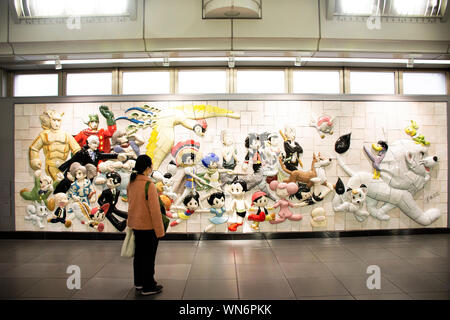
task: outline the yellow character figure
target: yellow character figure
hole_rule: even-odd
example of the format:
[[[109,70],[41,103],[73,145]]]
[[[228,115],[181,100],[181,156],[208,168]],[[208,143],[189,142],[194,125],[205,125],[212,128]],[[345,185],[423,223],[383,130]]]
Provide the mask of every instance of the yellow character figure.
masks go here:
[[[45,160],[45,172],[55,181],[59,172],[58,167],[65,162],[71,151],[74,154],[80,150],[80,146],[70,134],[61,130],[61,120],[64,113],[51,110],[49,111],[45,111],[40,117],[41,125],[43,129],[33,142],[29,148],[29,159],[30,167],[34,170],[40,170],[42,166],[39,154],[41,149],[43,149]]]

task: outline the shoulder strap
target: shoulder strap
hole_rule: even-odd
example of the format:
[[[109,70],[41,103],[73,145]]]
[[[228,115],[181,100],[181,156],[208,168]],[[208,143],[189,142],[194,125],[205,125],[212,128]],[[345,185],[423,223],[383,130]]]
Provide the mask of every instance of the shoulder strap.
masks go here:
[[[147,201],[148,199],[148,192],[150,184],[150,181],[147,181],[145,187],[145,197]]]

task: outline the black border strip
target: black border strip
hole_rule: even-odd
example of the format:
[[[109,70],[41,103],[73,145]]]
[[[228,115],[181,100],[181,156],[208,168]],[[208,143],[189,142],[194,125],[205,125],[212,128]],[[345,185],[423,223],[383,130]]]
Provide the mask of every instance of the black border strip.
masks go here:
[[[352,237],[375,236],[390,236],[407,235],[430,234],[446,234],[450,233],[450,228],[420,228],[418,229],[397,229],[375,230],[336,231],[311,232],[255,233],[238,234],[220,233],[169,233],[162,239],[165,240],[252,240],[277,239],[314,238],[329,238]],[[33,240],[124,240],[125,233],[105,233],[83,232],[45,232],[23,231],[4,231],[0,233],[0,239]]]

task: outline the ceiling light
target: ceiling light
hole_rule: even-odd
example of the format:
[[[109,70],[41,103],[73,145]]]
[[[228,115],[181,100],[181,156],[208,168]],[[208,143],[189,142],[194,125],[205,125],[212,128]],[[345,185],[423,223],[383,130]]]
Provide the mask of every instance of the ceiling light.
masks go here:
[[[327,10],[332,10],[331,12],[327,12],[327,17],[338,16],[353,16],[366,17],[374,15],[382,17],[406,17],[439,18],[443,17],[447,8],[448,0],[329,0],[329,5]]]
[[[185,57],[181,58],[171,58],[171,61],[176,62],[224,62],[228,61],[228,58],[226,57]]]
[[[134,63],[157,62],[163,62],[163,58],[134,58],[136,59],[130,58],[132,59],[81,59],[63,60],[59,61],[62,65],[66,64],[70,65],[71,64],[106,64],[129,63]],[[48,60],[43,62],[43,64],[50,65],[51,65],[55,64],[55,60]]]
[[[210,18],[214,19],[221,18],[227,18],[231,19],[236,18],[256,19],[261,18],[261,0],[203,0],[202,9],[203,18]]]
[[[337,1],[336,6],[339,12],[344,15],[371,15],[373,11],[374,7],[374,1],[372,0],[341,0]]]
[[[130,3],[137,0],[22,0],[20,1],[14,1],[14,5],[19,18],[56,18],[73,16],[77,16],[81,17],[86,16],[126,16],[130,14],[129,10],[134,6]]]
[[[402,16],[420,16],[425,14],[427,9],[427,2],[429,2],[429,0],[428,1],[420,0],[396,0],[394,1],[393,2],[393,8],[397,15]]]
[[[347,63],[370,64],[401,64],[406,65],[412,61],[414,65],[423,64],[429,64],[446,65],[450,64],[450,60],[432,60],[412,58],[398,59],[361,58],[317,57],[305,57],[300,57],[216,57],[197,57],[175,58],[162,57],[158,58],[144,58],[112,59],[88,59],[66,60],[60,60],[60,65],[88,64],[120,64],[143,63],[163,63],[164,66],[168,66],[172,62],[177,62],[181,63],[186,62],[228,62],[228,66],[231,68],[235,67],[235,62],[252,62],[257,64],[259,62],[279,62],[298,66],[303,65],[308,62],[315,63]],[[58,59],[42,61],[42,64],[49,65],[58,65]]]
[[[241,62],[249,61],[258,62],[258,61],[265,62],[293,62],[295,61],[295,57],[236,57],[235,60]]]

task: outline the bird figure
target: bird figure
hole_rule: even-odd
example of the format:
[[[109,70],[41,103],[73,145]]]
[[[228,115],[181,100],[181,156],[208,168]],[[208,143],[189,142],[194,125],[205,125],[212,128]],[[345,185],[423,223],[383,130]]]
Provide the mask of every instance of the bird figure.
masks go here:
[[[120,117],[115,120],[126,120],[135,123],[127,127],[130,132],[146,129],[150,127],[152,130],[146,149],[146,154],[152,158],[154,170],[157,170],[173,146],[175,138],[174,130],[176,125],[181,125],[186,128],[193,131],[199,136],[203,136],[206,130],[206,118],[223,117],[239,119],[240,115],[230,110],[210,105],[188,105],[172,107],[162,110],[145,105],[142,107],[133,107],[126,110],[125,113],[133,111],[129,116]]]
[[[385,156],[388,149],[388,146],[386,142],[381,140],[376,143],[372,144],[372,149],[376,151],[378,155],[374,155],[367,146],[364,146],[364,150],[367,155],[371,161],[372,162],[372,166],[374,169],[374,174],[373,179],[379,179],[380,177],[380,173],[381,169],[380,166]]]

